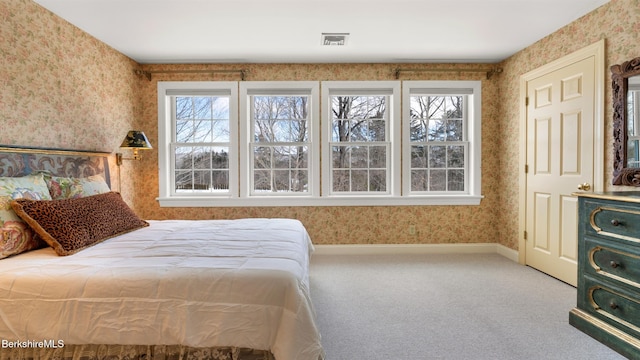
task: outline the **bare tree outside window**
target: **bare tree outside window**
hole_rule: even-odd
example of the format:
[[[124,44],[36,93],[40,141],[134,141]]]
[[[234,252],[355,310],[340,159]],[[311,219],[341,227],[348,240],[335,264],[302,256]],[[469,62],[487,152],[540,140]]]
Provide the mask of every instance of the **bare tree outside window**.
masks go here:
[[[482,81],[408,80],[391,81],[158,81],[158,133],[159,201],[161,206],[338,206],[477,205],[481,202],[482,104]]]
[[[229,131],[229,98],[222,96],[175,96],[175,145],[174,149],[175,163],[175,191],[207,191],[212,192],[229,191],[229,144],[230,138]]]
[[[253,95],[251,99],[251,109],[253,132],[252,152],[253,158],[253,189],[254,193],[305,193],[309,191],[309,112],[308,96],[272,95]]]
[[[410,97],[410,109],[411,121],[410,128],[411,154],[411,190],[439,192],[452,191],[465,191],[465,158],[468,144],[466,140],[465,127],[465,96],[415,95]]]
[[[388,118],[387,110],[388,96],[384,95],[376,96],[331,96],[332,125],[331,134],[332,164],[331,168],[332,176],[332,192],[387,192],[387,158],[389,151],[389,144],[387,140]]]

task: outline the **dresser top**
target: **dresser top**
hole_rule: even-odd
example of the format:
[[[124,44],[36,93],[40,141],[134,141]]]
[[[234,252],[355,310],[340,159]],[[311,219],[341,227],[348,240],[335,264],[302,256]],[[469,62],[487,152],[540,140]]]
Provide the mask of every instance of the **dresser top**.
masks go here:
[[[640,203],[640,191],[614,191],[610,192],[578,192],[571,194],[579,197],[585,197],[601,199],[621,201],[632,202],[636,202]]]

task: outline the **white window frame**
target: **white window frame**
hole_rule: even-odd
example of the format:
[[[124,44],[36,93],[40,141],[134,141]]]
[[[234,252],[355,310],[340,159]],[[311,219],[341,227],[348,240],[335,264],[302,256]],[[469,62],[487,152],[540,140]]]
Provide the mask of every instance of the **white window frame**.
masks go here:
[[[482,119],[481,110],[481,81],[457,81],[403,81],[403,140],[403,160],[403,195],[411,198],[424,200],[425,204],[444,205],[478,205],[483,196],[481,194],[481,124]],[[465,124],[467,148],[465,154],[465,192],[411,192],[411,163],[410,120],[410,97],[414,94],[455,94],[457,93],[466,93],[470,97],[467,103]]]
[[[238,190],[238,175],[237,171],[238,163],[237,145],[238,123],[238,82],[190,81],[181,81],[179,82],[158,82],[158,141],[159,201],[161,206],[214,206],[216,199],[226,199],[237,198]],[[173,130],[172,97],[178,95],[214,95],[229,96],[229,191],[222,193],[176,193],[175,188],[175,155],[174,151],[175,135]]]
[[[388,206],[421,205],[479,205],[482,198],[481,189],[481,81],[266,81],[236,82],[200,81],[158,82],[158,125],[159,195],[157,199],[162,207],[214,207],[307,206]],[[310,122],[309,191],[303,194],[292,194],[261,196],[251,195],[249,176],[251,172],[249,157],[250,127],[248,123],[250,93],[281,94],[285,92],[297,94],[304,93],[310,96]],[[457,89],[471,90],[473,94],[468,111],[467,131],[468,151],[466,159],[468,170],[464,193],[440,193],[436,194],[411,192],[411,181],[410,104],[410,95],[425,89],[449,91]],[[339,193],[332,194],[330,169],[331,155],[331,94],[379,94],[383,90],[391,97],[387,108],[389,113],[388,136],[390,151],[388,158],[389,173],[386,193],[343,194]],[[218,193],[204,194],[200,193],[188,194],[176,193],[172,180],[175,164],[171,149],[173,134],[169,93],[181,93],[226,94],[230,97],[229,192],[223,195]]]
[[[240,93],[239,97],[240,109],[240,160],[240,198],[255,200],[261,199],[260,202],[270,201],[276,206],[279,200],[301,198],[311,198],[319,196],[319,185],[320,181],[319,170],[320,157],[319,122],[319,83],[311,81],[246,81],[240,83]],[[253,172],[250,149],[253,142],[250,97],[253,95],[305,95],[309,96],[308,109],[309,122],[308,126],[309,152],[309,158],[308,191],[303,193],[289,193],[257,194],[252,191],[252,184]]]
[[[322,96],[321,100],[323,104],[322,119],[322,136],[323,142],[322,159],[323,197],[335,199],[339,199],[341,204],[350,205],[359,205],[362,200],[370,202],[374,199],[393,198],[401,196],[401,184],[400,180],[401,160],[401,108],[400,103],[401,86],[399,81],[324,81],[322,85]],[[331,97],[338,95],[385,95],[390,97],[387,106],[386,130],[388,147],[387,156],[387,191],[378,193],[372,192],[354,192],[342,193],[333,191],[332,160],[332,106]]]

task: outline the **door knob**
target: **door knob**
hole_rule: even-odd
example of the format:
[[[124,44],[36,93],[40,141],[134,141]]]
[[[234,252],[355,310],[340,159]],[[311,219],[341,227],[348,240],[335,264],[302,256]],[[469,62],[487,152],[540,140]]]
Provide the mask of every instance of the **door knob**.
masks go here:
[[[591,185],[588,183],[583,183],[578,186],[578,190],[589,191],[591,189]]]

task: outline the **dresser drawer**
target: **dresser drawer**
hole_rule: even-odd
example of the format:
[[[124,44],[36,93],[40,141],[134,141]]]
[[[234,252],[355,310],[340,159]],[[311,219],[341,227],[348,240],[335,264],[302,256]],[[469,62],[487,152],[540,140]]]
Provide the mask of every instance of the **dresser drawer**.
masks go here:
[[[589,225],[586,230],[591,233],[634,241],[640,242],[639,233],[640,235],[640,209],[617,205],[611,205],[604,203],[600,203],[592,201],[587,201],[586,208],[589,214]]]
[[[640,292],[640,255],[635,248],[628,248],[620,247],[615,244],[605,242],[587,237],[585,241],[587,259],[589,264],[586,268],[587,271],[598,276],[603,276],[618,281],[623,282],[635,288]]]
[[[626,328],[628,332],[634,334],[635,337],[640,336],[640,300],[637,295],[631,294],[607,285],[603,283],[596,282],[591,279],[587,279],[585,286],[587,290],[587,311],[592,313],[603,320],[617,326],[622,326]]]

